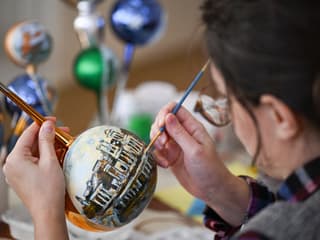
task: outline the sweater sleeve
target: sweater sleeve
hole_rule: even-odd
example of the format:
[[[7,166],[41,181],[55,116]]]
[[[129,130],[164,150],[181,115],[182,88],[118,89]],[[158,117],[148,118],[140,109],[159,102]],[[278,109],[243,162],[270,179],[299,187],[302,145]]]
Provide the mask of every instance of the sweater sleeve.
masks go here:
[[[275,201],[275,194],[268,190],[268,188],[254,179],[246,176],[238,176],[244,179],[248,184],[250,188],[250,192],[251,194],[246,216],[243,222],[244,225],[250,218],[256,214],[262,209]],[[233,226],[228,223],[223,219],[211,208],[207,207],[204,212],[204,225],[215,232],[215,240],[220,240],[227,239],[240,229],[242,225],[238,226]]]

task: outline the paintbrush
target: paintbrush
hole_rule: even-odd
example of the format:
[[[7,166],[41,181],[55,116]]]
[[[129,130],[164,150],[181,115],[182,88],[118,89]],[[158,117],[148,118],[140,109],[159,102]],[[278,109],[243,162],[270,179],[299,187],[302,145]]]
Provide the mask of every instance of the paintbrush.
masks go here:
[[[177,114],[183,103],[187,97],[191,92],[203,75],[210,62],[210,60],[208,60],[195,77],[191,83],[188,87],[179,101],[175,106],[171,112],[173,114]],[[165,126],[162,126],[157,133],[153,138],[145,149],[145,153],[147,153],[151,148],[160,135],[164,132],[165,128]]]

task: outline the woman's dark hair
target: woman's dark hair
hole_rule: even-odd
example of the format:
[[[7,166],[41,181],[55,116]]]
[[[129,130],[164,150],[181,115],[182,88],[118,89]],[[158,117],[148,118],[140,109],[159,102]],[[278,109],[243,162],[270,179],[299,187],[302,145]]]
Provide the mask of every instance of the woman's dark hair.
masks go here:
[[[206,0],[202,6],[202,18],[206,27],[206,37],[209,54],[213,61],[224,77],[227,88],[248,110],[250,106],[258,105],[262,94],[271,94],[282,100],[294,112],[320,129],[320,23],[320,1],[304,0]],[[249,111],[255,122],[256,121],[251,111]]]

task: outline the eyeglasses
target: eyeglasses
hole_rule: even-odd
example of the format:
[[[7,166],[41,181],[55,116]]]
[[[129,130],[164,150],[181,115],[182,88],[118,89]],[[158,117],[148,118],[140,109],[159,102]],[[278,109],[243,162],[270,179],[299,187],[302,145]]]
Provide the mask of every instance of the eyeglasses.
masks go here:
[[[212,86],[208,86],[200,90],[199,96],[194,107],[194,111],[199,113],[210,123],[218,127],[225,126],[231,122],[231,117],[229,103],[227,96],[218,92],[217,90],[213,91]]]

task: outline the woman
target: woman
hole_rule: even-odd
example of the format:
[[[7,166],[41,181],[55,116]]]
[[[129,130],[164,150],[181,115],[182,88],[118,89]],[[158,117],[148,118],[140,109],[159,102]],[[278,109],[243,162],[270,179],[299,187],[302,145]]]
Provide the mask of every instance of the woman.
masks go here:
[[[151,139],[162,125],[166,125],[166,132],[156,141],[154,155],[159,165],[171,169],[179,181],[190,193],[206,202],[208,207],[205,212],[205,224],[216,232],[215,239],[320,239],[320,216],[319,212],[320,194],[320,112],[320,70],[318,60],[320,56],[320,35],[318,27],[320,24],[319,3],[315,1],[233,0],[206,0],[202,7],[209,53],[211,61],[212,87],[227,99],[233,126],[238,137],[252,157],[255,165],[267,175],[283,182],[277,193],[272,193],[263,185],[247,177],[238,177],[231,174],[221,161],[209,136],[202,125],[198,122],[183,108],[175,115],[170,113],[175,103],[170,104],[162,109],[154,122],[150,135]],[[48,121],[40,128],[39,139],[40,157],[32,156],[32,148],[36,142],[39,128],[34,124],[22,135],[3,168],[8,181],[22,199],[30,211],[35,223],[36,235],[39,239],[60,239],[67,238],[63,217],[63,177],[55,157],[53,145],[53,121]],[[214,123],[222,125],[227,123],[228,118],[220,118],[219,107],[212,107],[213,115],[207,115],[209,109],[203,108],[202,113]]]
[[[183,186],[193,195],[205,201],[208,206],[205,212],[205,224],[217,232],[215,239],[231,238],[236,239],[320,239],[320,233],[320,190],[320,116],[320,32],[318,27],[320,23],[320,3],[315,1],[232,0],[206,0],[202,8],[204,22],[206,26],[206,37],[211,62],[211,73],[216,89],[228,98],[234,130],[260,171],[283,182],[276,194],[272,193],[264,186],[250,178],[233,176],[222,164],[208,135],[203,128],[185,109],[181,109],[176,116],[169,114],[174,104],[164,107],[158,115],[151,131],[152,138],[160,127],[166,125],[166,132],[157,140],[154,155],[161,166],[170,168]],[[208,113],[208,107],[202,113]]]

